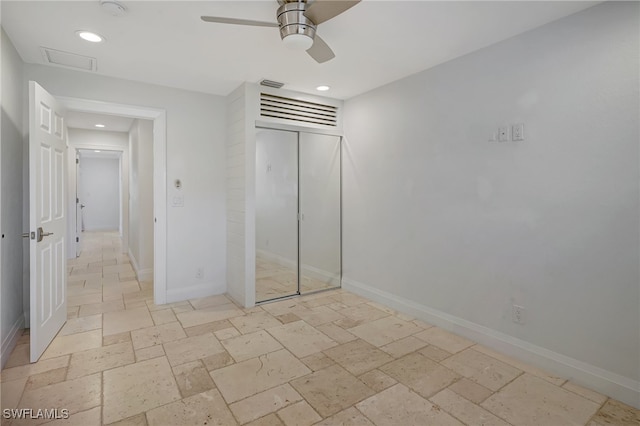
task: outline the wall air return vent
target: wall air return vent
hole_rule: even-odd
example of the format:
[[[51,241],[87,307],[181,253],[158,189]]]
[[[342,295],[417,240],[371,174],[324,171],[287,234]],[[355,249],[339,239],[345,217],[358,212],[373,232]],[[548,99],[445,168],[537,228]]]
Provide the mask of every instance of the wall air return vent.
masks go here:
[[[337,118],[338,108],[334,106],[273,95],[265,93],[261,93],[260,98],[260,115],[263,117],[282,119],[295,122],[309,123],[313,124],[337,127]]]
[[[57,50],[44,47],[40,47],[44,62],[47,64],[61,66],[89,71],[96,71],[97,67],[95,58]]]

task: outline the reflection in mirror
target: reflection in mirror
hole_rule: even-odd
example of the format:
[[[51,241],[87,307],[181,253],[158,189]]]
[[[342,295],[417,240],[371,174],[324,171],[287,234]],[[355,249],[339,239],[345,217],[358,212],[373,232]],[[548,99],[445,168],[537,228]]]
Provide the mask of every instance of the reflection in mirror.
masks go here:
[[[298,134],[294,132],[259,129],[256,138],[256,301],[259,302],[271,299],[298,294],[298,157],[297,152]]]
[[[305,293],[340,286],[341,276],[341,236],[340,149],[340,137],[316,134],[300,133],[299,149],[300,245],[300,293]]]

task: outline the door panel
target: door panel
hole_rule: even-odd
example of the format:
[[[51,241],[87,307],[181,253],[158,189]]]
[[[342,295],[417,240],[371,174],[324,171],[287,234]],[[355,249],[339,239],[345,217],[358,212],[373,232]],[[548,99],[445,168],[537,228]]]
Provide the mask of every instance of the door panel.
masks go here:
[[[263,129],[257,132],[256,141],[256,302],[298,294],[298,182],[297,133],[293,132]]]
[[[340,287],[341,281],[341,208],[340,137],[316,134],[300,133],[299,151],[300,201],[300,290],[302,294],[333,287]]]
[[[29,109],[30,113],[29,128],[30,229],[32,236],[30,243],[30,354],[31,362],[37,361],[49,344],[66,321],[66,229],[64,184],[66,147],[65,134],[64,111],[54,98],[35,82],[29,82]]]

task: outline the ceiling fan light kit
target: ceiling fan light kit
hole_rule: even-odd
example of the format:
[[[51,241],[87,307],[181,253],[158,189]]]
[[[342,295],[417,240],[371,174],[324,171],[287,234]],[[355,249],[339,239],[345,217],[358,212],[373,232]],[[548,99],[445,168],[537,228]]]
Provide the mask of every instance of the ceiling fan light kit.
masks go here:
[[[276,23],[225,17],[207,16],[201,16],[202,20],[206,22],[249,26],[270,27],[279,27],[281,39],[286,46],[298,50],[305,50],[317,63],[323,63],[334,58],[335,54],[323,39],[316,35],[317,25],[335,17],[356,5],[361,0],[315,0],[311,2],[304,0],[278,0],[279,6],[276,13]]]

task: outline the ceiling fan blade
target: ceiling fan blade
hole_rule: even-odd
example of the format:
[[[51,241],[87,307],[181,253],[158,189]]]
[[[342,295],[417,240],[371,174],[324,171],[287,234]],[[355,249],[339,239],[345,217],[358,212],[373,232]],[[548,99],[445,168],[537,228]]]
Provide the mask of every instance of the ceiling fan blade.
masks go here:
[[[330,0],[315,0],[307,9],[304,13],[304,15],[317,25],[329,20],[342,13],[359,3],[361,0],[346,0],[342,1]]]
[[[278,27],[279,25],[278,23],[270,22],[259,21],[240,19],[222,17],[202,16],[201,15],[201,19],[206,22],[218,23],[240,25],[252,26],[265,27]]]
[[[307,53],[315,60],[319,63],[323,63],[328,61],[334,58],[336,56],[332,50],[323,39],[316,35],[312,47],[307,50]]]

